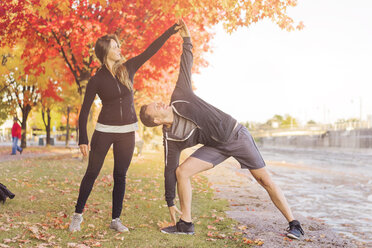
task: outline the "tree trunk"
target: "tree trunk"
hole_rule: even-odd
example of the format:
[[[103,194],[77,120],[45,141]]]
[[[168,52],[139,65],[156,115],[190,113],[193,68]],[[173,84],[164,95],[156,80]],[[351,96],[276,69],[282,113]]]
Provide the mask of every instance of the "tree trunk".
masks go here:
[[[76,129],[76,142],[78,145],[79,141],[79,117],[76,121],[76,125],[74,126],[76,126],[75,131]],[[80,108],[78,108],[77,111],[78,116],[79,116],[80,110]]]
[[[69,122],[70,108],[68,105],[67,110],[67,116],[66,131],[66,141],[65,146],[68,147],[69,145],[69,130],[70,132],[69,128],[70,130]]]
[[[50,143],[50,137],[51,135],[50,136],[51,121],[50,110],[51,109],[47,108],[47,119],[46,134],[46,144],[49,145],[50,145],[51,141]]]
[[[21,125],[22,131],[21,142],[21,146],[22,148],[26,148],[27,146],[26,134],[27,128],[27,119],[29,114],[31,110],[31,106],[30,105],[26,105],[22,110],[22,120]]]
[[[44,112],[44,108],[42,108],[42,117],[46,130],[46,145],[50,145],[50,131],[51,119],[50,114],[50,110],[48,107]],[[45,112],[48,114],[47,115],[47,123],[45,120]]]

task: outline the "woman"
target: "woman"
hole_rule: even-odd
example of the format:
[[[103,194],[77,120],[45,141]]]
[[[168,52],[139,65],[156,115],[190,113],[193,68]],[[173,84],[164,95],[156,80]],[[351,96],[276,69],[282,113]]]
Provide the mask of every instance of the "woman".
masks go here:
[[[126,61],[121,55],[120,44],[116,35],[106,35],[98,39],[95,46],[95,54],[100,61],[102,66],[88,82],[82,107],[79,118],[79,146],[82,153],[86,157],[89,151],[89,160],[87,169],[80,186],[79,195],[72,220],[68,229],[72,232],[80,230],[80,225],[83,219],[82,215],[84,207],[97,177],[103,164],[104,160],[109,148],[113,143],[114,163],[114,171],[113,173],[114,181],[112,209],[112,221],[109,227],[119,232],[129,231],[128,228],[123,225],[119,218],[122,210],[122,206],[125,190],[126,173],[132,158],[135,142],[135,132],[138,128],[137,118],[135,112],[133,98],[133,79],[137,70],[160,49],[170,36],[177,32],[181,26],[174,24],[149,46],[144,52],[137,56]],[[97,93],[103,104],[94,133],[89,147],[86,127],[88,114]]]

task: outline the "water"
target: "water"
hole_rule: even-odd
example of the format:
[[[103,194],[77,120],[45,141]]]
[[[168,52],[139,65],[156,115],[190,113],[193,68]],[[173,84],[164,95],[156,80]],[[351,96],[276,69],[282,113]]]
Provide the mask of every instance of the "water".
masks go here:
[[[283,190],[293,210],[307,217],[314,217],[326,222],[335,231],[347,238],[366,243],[367,246],[372,247],[372,151],[353,151],[322,149],[260,148],[260,152],[267,163],[275,181]]]

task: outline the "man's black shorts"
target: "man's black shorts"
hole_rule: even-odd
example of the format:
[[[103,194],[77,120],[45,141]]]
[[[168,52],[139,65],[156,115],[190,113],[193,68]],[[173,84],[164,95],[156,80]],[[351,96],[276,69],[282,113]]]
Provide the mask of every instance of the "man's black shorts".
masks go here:
[[[248,169],[258,169],[264,167],[265,163],[261,155],[258,150],[256,145],[251,135],[245,126],[239,124],[234,130],[231,138],[228,142],[222,143],[216,143],[216,145],[210,146],[204,146],[195,151],[191,156],[213,164],[214,166],[222,162],[231,156],[235,158],[240,164],[241,168]]]

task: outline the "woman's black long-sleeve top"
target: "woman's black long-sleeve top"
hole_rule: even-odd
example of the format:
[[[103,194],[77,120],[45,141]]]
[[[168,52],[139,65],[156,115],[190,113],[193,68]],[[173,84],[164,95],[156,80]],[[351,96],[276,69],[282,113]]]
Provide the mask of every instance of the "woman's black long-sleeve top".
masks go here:
[[[98,118],[98,123],[115,126],[132,124],[138,122],[134,107],[133,97],[133,93],[110,73],[104,64],[88,82],[83,103],[79,117],[79,144],[88,144],[87,130],[86,128],[88,115],[96,94],[99,96],[102,102],[102,108]],[[176,23],[166,31],[158,38],[142,53],[128,60],[123,64],[126,66],[130,80],[133,85],[133,79],[136,72],[139,68],[159,50],[172,34],[176,33],[175,29]]]

